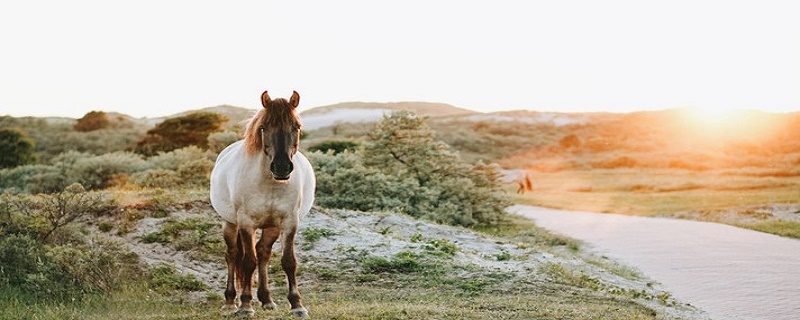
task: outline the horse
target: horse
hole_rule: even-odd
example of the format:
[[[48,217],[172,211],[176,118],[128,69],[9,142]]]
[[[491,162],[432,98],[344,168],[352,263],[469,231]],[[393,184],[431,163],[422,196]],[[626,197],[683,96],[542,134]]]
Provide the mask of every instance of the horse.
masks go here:
[[[308,310],[302,305],[296,277],[297,263],[294,250],[294,241],[300,218],[309,212],[313,204],[316,182],[313,168],[305,156],[298,150],[301,124],[296,109],[299,104],[299,95],[295,90],[290,99],[271,99],[266,90],[261,96],[262,108],[250,120],[246,127],[244,138],[225,148],[217,157],[210,179],[210,199],[213,207],[223,221],[223,235],[226,245],[227,278],[224,309],[241,316],[254,316],[252,289],[254,271],[258,269],[258,281],[257,296],[264,310],[277,308],[269,289],[267,268],[272,252],[273,245],[279,237],[283,247],[281,264],[286,276],[289,292],[287,297],[291,306],[290,315],[307,318]],[[239,298],[240,306],[236,307],[237,286],[241,291]],[[261,229],[261,235],[256,243],[256,229]]]
[[[519,178],[517,182],[518,185],[517,194],[523,194],[527,191],[533,191],[533,189],[531,181],[529,175],[526,173],[523,177]]]

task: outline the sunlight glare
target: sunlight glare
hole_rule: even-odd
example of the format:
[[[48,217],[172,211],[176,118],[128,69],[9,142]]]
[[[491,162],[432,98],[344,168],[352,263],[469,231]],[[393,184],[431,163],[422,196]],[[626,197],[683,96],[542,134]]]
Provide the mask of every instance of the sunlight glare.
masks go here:
[[[739,124],[745,120],[741,111],[737,110],[723,108],[703,107],[694,107],[689,109],[690,117],[692,121],[697,125],[709,129],[731,128]]]

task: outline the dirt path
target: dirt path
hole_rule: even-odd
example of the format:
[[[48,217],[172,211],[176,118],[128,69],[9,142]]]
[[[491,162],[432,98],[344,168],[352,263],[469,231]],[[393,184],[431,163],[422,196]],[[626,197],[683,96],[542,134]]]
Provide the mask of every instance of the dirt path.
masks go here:
[[[706,311],[715,319],[800,319],[800,241],[720,224],[681,220],[554,210],[544,208],[518,205],[510,208],[510,212],[532,219],[543,228],[587,242],[601,253],[634,267],[659,282],[677,298]]]

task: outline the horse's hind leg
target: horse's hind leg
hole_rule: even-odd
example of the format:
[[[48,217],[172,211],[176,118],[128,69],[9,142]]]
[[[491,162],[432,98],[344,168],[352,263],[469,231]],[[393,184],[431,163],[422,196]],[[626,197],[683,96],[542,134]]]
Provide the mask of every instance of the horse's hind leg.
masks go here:
[[[282,266],[286,274],[289,292],[287,296],[292,308],[290,311],[291,315],[302,317],[308,317],[308,311],[302,306],[300,293],[297,286],[296,275],[297,263],[294,251],[294,240],[296,232],[296,227],[285,231],[282,241],[283,246]]]
[[[271,293],[269,289],[268,276],[268,267],[272,252],[272,246],[278,238],[280,234],[280,228],[268,228],[266,229],[262,229],[262,234],[260,239],[256,245],[258,265],[258,277],[259,275],[257,294],[258,298],[261,302],[264,309],[275,309],[276,305],[271,298]]]
[[[227,272],[227,279],[226,288],[224,292],[225,298],[225,304],[223,308],[232,312],[236,311],[237,307],[235,302],[236,294],[236,275],[240,258],[240,250],[238,240],[238,229],[236,225],[226,222],[223,224],[223,237],[227,247],[226,254]]]

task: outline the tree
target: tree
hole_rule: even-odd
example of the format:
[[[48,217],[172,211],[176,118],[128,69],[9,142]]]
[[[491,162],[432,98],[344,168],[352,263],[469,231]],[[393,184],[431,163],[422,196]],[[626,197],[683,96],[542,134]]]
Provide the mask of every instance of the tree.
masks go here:
[[[87,132],[106,128],[110,126],[110,121],[106,113],[102,111],[90,111],[81,118],[77,120],[77,123],[72,127],[77,131],[83,132]]]
[[[154,155],[160,152],[165,152],[193,145],[204,149],[208,149],[208,136],[212,133],[219,131],[222,125],[227,119],[222,115],[210,112],[196,112],[184,116],[167,119],[152,129],[148,130],[146,136],[139,140],[135,148],[135,152],[146,155]]]
[[[32,141],[27,138],[24,134],[18,131],[9,129],[0,129],[0,169],[5,168],[10,168],[29,163],[35,161],[34,152],[34,145]]]

